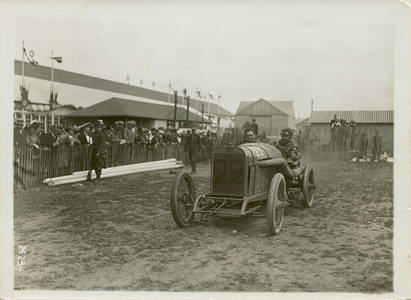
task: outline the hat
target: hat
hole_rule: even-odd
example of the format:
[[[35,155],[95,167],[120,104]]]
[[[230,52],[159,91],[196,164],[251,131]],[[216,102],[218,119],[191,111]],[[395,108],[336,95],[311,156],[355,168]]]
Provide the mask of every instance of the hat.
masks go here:
[[[119,124],[123,124],[124,126],[124,121],[120,121],[122,120],[116,122]]]
[[[39,124],[41,123],[37,120],[32,120],[29,125],[30,126],[34,125],[35,124],[41,125]]]
[[[95,125],[97,127],[105,127],[105,125],[103,121],[104,120],[99,119]]]
[[[77,127],[80,131],[80,129],[86,129],[84,128],[90,127],[90,123],[88,122],[85,123]]]
[[[291,128],[285,128],[283,129],[282,129],[280,133],[282,137],[283,136],[292,136],[293,134],[293,132]]]

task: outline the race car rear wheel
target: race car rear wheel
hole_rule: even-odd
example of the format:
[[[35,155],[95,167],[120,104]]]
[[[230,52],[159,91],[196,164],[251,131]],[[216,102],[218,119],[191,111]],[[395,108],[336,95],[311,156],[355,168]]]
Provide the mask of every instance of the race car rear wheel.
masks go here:
[[[284,218],[284,214],[287,204],[288,199],[287,196],[286,185],[284,177],[281,173],[276,173],[273,177],[270,184],[268,196],[267,209],[267,218],[269,231],[271,235],[276,235],[281,231],[283,224]]]
[[[311,164],[307,164],[304,171],[302,179],[302,183],[301,187],[303,195],[303,203],[304,207],[309,208],[312,206],[314,197],[314,193],[316,188],[314,176],[314,171],[310,165]]]
[[[194,183],[190,175],[187,171],[183,170],[176,175],[174,179],[171,187],[170,196],[170,203],[172,215],[174,220],[179,227],[185,227],[189,225],[193,221],[194,217],[193,209],[196,198],[196,193]]]

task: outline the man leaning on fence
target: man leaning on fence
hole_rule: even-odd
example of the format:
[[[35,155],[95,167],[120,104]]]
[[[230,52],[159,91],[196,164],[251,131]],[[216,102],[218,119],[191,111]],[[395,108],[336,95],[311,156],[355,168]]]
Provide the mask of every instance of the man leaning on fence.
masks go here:
[[[105,134],[103,133],[103,129],[105,125],[102,120],[98,120],[95,127],[95,131],[92,137],[93,142],[90,163],[90,169],[87,176],[87,181],[91,181],[91,176],[92,170],[95,170],[96,175],[96,179],[100,179],[102,170],[102,168],[105,168],[106,160]]]

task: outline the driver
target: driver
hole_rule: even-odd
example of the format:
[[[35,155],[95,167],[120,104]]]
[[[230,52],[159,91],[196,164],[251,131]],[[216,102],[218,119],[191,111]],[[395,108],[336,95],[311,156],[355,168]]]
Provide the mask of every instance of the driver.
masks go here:
[[[281,138],[275,145],[281,152],[281,153],[286,160],[290,168],[296,168],[300,166],[300,161],[299,161],[301,157],[299,148],[296,142],[292,139],[293,132],[290,128],[286,128],[281,130],[280,134]]]
[[[257,142],[257,140],[255,134],[253,130],[250,129],[246,131],[244,143],[253,143]]]

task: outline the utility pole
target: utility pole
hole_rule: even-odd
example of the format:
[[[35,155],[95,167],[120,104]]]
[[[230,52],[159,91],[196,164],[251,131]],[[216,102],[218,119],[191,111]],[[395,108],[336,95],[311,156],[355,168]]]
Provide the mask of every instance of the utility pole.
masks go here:
[[[189,115],[190,101],[190,96],[187,96],[186,98],[187,102],[186,116],[186,120],[188,123],[189,119]]]
[[[201,113],[202,119],[202,129],[204,126],[204,103],[202,103],[202,115]]]
[[[21,86],[20,90],[25,89],[24,80],[24,72],[25,56],[24,39],[22,42],[22,77]],[[23,123],[23,127],[27,126],[26,125],[26,123],[25,108],[23,102],[26,100],[22,98],[22,111]],[[20,94],[23,95],[23,93]]]
[[[176,90],[174,90],[175,101],[174,102],[174,129],[176,129],[177,113],[177,107],[178,91]]]

